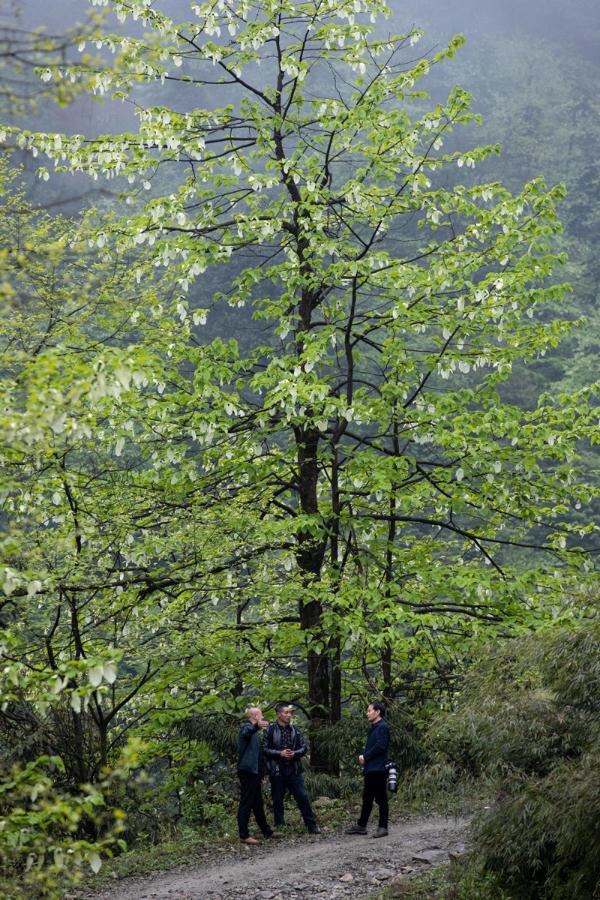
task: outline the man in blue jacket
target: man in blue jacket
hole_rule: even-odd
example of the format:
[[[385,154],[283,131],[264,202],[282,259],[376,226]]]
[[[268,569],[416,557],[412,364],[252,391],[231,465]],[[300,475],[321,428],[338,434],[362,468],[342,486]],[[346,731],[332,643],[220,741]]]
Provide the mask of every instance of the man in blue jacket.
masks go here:
[[[268,823],[265,814],[261,786],[265,768],[259,731],[270,724],[264,719],[260,707],[251,707],[246,710],[247,721],[241,726],[238,742],[238,755],[237,768],[241,791],[237,819],[240,839],[242,843],[252,845],[260,843],[257,839],[249,835],[249,825],[250,815],[253,811],[257,823],[264,836],[269,838],[282,837],[281,833],[274,831]]]
[[[346,834],[367,834],[367,826],[374,799],[379,806],[379,823],[373,837],[378,838],[388,835],[387,763],[390,738],[390,729],[384,720],[385,706],[378,701],[374,701],[367,707],[367,717],[370,723],[365,749],[358,759],[359,763],[363,768],[364,781],[361,812],[357,824],[346,829]]]

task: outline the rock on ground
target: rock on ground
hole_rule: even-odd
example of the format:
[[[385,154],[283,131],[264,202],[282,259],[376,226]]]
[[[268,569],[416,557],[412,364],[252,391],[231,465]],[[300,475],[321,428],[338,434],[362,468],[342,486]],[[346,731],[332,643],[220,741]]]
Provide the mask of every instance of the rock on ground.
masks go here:
[[[393,823],[388,836],[374,841],[370,836],[333,834],[263,843],[257,847],[240,846],[236,854],[227,858],[139,878],[123,879],[107,889],[86,895],[87,900],[238,900],[303,900],[307,897],[338,898],[364,897],[389,883],[403,871],[414,874],[465,849],[467,819],[435,816],[423,818],[417,817]]]

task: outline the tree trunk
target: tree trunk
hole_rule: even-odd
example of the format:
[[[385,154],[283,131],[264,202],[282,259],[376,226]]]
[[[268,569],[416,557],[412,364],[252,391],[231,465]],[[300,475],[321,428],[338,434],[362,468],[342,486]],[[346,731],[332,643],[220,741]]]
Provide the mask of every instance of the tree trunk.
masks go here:
[[[331,701],[330,708],[331,722],[335,723],[341,720],[342,671],[341,666],[341,650],[339,638],[335,638],[330,642],[331,664]]]
[[[334,575],[335,590],[338,591],[341,578],[341,571],[339,553],[340,507],[338,472],[339,474],[339,463],[337,445],[332,446],[331,483],[332,521],[330,526],[331,536],[331,564]],[[330,638],[329,647],[331,668],[330,703],[330,721],[332,725],[341,720],[342,685],[341,652],[341,646],[339,636],[334,636]],[[330,772],[339,777],[339,758],[337,754],[330,754]]]
[[[386,586],[385,595],[387,602],[389,602],[389,585],[393,582],[394,573],[393,569],[394,563],[393,553],[396,537],[396,513],[397,505],[395,491],[392,491],[389,502],[389,516],[385,564],[384,581]],[[383,696],[388,705],[393,702],[395,692],[392,672],[393,654],[392,644],[388,642],[384,647],[382,654],[382,668]],[[393,438],[393,447],[396,458],[400,456],[398,430],[397,409],[394,413]]]
[[[326,637],[322,631],[323,606],[319,599],[311,598],[306,601],[301,598],[299,606],[301,629],[306,632],[308,643],[318,642],[319,647],[309,646],[307,656],[308,704],[311,719],[311,732],[310,736],[311,764],[315,770],[329,772],[331,767],[328,753],[318,738],[319,730],[330,721],[330,663]],[[320,435],[316,428],[296,428],[298,470],[298,489],[301,509],[304,514],[318,516],[317,482],[318,478],[318,447]],[[321,573],[327,539],[306,530],[298,533],[297,561],[303,584],[307,590],[312,590]]]
[[[388,643],[384,648],[382,654],[382,666],[383,696],[387,705],[391,704],[394,698],[394,688],[392,674],[392,660],[393,660],[391,644]]]

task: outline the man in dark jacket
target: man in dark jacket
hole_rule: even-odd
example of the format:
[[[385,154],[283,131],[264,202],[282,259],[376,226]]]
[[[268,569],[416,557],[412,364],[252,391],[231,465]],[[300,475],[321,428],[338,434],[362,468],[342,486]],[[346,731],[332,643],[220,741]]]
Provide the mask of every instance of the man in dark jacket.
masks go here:
[[[300,729],[291,724],[292,710],[290,704],[280,703],[276,706],[277,721],[269,726],[265,734],[264,749],[270,776],[275,826],[284,825],[284,792],[289,791],[294,798],[301,813],[307,829],[311,834],[319,834],[320,830],[316,822],[305,787],[302,771],[301,758],[307,751],[307,745]]]
[[[253,812],[257,823],[264,836],[269,838],[282,837],[281,833],[274,831],[267,822],[263,804],[261,784],[264,773],[264,761],[259,733],[259,729],[267,727],[269,723],[264,719],[260,707],[251,707],[246,710],[247,722],[243,724],[239,732],[237,769],[240,782],[241,793],[237,817],[240,841],[246,844],[259,844],[258,840],[250,836],[248,827],[251,812]]]
[[[363,769],[364,780],[361,812],[357,824],[346,829],[346,834],[367,834],[367,824],[375,799],[379,809],[379,823],[373,837],[382,837],[388,835],[387,763],[388,765],[388,750],[390,739],[390,729],[384,720],[385,708],[382,703],[375,701],[368,705],[367,716],[370,723],[365,749],[358,759]]]

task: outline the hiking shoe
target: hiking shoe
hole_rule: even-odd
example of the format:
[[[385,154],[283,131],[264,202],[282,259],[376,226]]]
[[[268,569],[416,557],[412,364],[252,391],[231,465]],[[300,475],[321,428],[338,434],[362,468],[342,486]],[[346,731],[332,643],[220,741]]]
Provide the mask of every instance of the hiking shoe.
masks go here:
[[[375,838],[378,838],[383,837],[388,835],[388,828],[378,827],[371,837]]]
[[[248,845],[257,845],[261,842],[255,838],[251,836],[244,838],[240,838],[241,843]]]
[[[354,834],[367,835],[367,828],[356,824],[345,829],[345,834]]]
[[[309,834],[321,834],[321,830],[318,825],[308,829]]]

